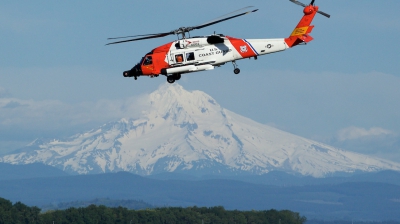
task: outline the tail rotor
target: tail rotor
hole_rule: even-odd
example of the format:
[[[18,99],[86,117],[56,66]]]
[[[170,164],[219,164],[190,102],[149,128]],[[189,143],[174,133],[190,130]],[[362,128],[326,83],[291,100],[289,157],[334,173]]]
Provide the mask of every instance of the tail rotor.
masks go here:
[[[293,2],[293,3],[303,7],[307,7],[307,5],[296,0],[288,0],[292,2]],[[330,15],[324,12],[318,10],[317,13],[318,13],[328,18],[330,18]],[[313,6],[314,6],[314,4],[315,0],[312,0],[310,4],[308,5]]]

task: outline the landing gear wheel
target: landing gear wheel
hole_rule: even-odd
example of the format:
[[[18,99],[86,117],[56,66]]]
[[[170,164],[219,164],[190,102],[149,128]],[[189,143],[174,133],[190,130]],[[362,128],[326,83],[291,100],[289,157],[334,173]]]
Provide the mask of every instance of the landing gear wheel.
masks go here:
[[[237,65],[235,61],[232,61],[232,63],[234,67],[234,74],[239,74],[240,72],[240,70]]]
[[[137,80],[137,76],[134,76],[134,79]]]
[[[181,76],[181,74],[175,74],[174,77],[175,80],[180,80]]]
[[[175,82],[175,77],[174,79],[173,75],[169,75],[171,76],[167,76],[167,82],[171,84]]]

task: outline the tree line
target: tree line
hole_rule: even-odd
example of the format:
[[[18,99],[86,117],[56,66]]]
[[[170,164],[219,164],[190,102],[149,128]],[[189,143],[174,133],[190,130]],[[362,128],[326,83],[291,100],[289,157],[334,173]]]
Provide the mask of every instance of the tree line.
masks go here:
[[[226,223],[249,224],[257,223],[276,224],[367,224],[378,224],[400,224],[400,221],[381,221],[377,222],[371,221],[367,222],[357,221],[331,221],[311,220],[307,221],[305,217],[296,212],[285,210],[278,211],[273,209],[272,210],[252,211],[225,210],[223,206],[209,207],[189,207],[185,208],[179,207],[166,207],[135,210],[122,207],[107,207],[103,205],[90,205],[86,207],[80,207],[78,208],[72,207],[62,210],[50,210],[43,212],[36,206],[30,207],[20,202],[12,203],[13,202],[0,197],[0,224],[7,223],[19,224],[26,223],[30,224],[43,223],[55,224],[62,223],[94,223],[98,224],[105,223],[130,223],[135,224],[150,223],[154,224],[177,223],[196,223],[200,224],[215,223]]]
[[[150,223],[155,224],[174,223],[197,223],[201,224],[214,223],[235,223],[239,224],[264,223],[301,224],[305,223],[306,218],[298,213],[287,210],[277,211],[278,210],[248,211],[241,211],[235,210],[231,211],[225,210],[223,206],[209,207],[189,207],[185,208],[179,207],[166,207],[138,210],[131,210],[121,207],[114,207],[112,208],[101,205],[90,205],[86,207],[75,208],[73,207],[63,210],[52,210],[41,213],[41,209],[35,206],[30,207],[20,202],[13,204],[8,200],[0,198],[0,223],[68,223],[80,223],[84,224],[91,223],[130,223],[134,224]]]
[[[394,221],[396,220],[388,221],[366,221],[348,220],[337,220],[333,221],[315,220],[307,220],[306,224],[400,224],[400,221]]]

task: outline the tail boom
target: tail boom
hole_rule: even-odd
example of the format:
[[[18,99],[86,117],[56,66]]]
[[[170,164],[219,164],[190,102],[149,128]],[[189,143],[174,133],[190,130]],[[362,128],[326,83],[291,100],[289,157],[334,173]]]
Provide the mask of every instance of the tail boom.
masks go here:
[[[310,5],[305,7],[303,11],[304,15],[298,24],[289,37],[284,39],[286,43],[289,47],[293,47],[302,43],[306,43],[311,41],[314,39],[308,34],[311,33],[314,26],[310,25],[315,16],[318,11],[318,6],[316,6]]]

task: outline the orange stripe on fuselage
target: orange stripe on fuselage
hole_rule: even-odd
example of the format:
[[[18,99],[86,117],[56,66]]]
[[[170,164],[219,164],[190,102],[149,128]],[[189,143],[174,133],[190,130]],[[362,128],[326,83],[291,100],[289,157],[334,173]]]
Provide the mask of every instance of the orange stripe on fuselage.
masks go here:
[[[231,43],[239,54],[244,58],[253,57],[257,55],[256,52],[254,52],[251,46],[242,39],[235,38],[227,36],[226,37]]]

